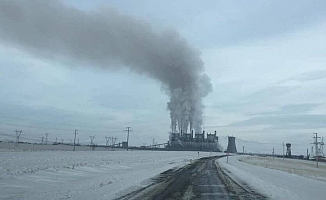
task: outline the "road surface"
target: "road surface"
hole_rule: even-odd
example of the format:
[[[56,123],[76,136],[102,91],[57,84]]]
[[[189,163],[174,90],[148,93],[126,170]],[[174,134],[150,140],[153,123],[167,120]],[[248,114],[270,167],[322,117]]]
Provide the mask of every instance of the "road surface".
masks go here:
[[[116,199],[121,200],[132,199],[136,200],[141,199],[153,199],[155,200],[178,199],[200,200],[213,199],[227,200],[232,199],[246,199],[250,200],[261,199],[267,199],[266,197],[258,193],[244,184],[237,183],[222,171],[215,160],[221,157],[211,157],[200,159],[180,169],[172,169],[165,172],[153,179],[153,183],[145,187]]]

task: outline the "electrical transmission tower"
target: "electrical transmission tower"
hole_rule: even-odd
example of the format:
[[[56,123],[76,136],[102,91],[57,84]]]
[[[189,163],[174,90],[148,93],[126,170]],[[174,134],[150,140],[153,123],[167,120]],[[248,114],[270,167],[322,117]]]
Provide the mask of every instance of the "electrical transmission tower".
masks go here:
[[[111,137],[109,137],[105,136],[106,142],[106,147],[110,146],[109,145],[109,144]]]
[[[95,136],[92,136],[91,134],[90,139],[90,145],[92,150],[96,149],[95,148],[95,146],[94,142]]]
[[[311,143],[315,145],[315,155],[317,166],[318,169],[318,164],[319,156],[320,156],[318,144],[319,145],[322,143],[318,142],[318,138],[322,138],[320,137],[318,137],[318,133],[313,133],[314,135],[313,139],[314,137],[314,141],[315,142]]]
[[[48,142],[48,137],[49,133],[45,133],[45,142],[46,146]]]
[[[116,140],[119,138],[115,137],[111,137],[111,146],[113,147],[113,151],[114,149]]]
[[[128,133],[127,136],[127,150],[128,152],[129,144],[129,133],[132,132],[131,127],[126,127],[126,130],[123,130]]]
[[[106,149],[109,150],[109,146],[110,138],[112,137],[109,137],[105,136],[106,142]]]
[[[19,130],[14,131],[16,132],[16,143],[19,143],[19,140],[22,133],[22,130],[18,131]]]
[[[74,145],[73,143],[74,147],[73,145],[73,151],[75,151],[76,142],[76,138],[77,132],[79,130],[75,130],[74,133]]]
[[[22,134],[22,130],[19,131],[17,130],[15,131],[16,133],[16,147],[18,145],[21,134]]]

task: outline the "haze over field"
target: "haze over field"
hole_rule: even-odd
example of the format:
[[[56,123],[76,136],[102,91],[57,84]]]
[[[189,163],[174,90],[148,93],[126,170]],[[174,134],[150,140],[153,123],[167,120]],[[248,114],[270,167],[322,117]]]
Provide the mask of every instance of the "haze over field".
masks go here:
[[[128,125],[134,129],[129,142],[133,145],[151,144],[154,137],[157,143],[166,142],[172,125],[173,129],[180,129],[175,125],[179,123],[182,130],[191,121],[196,130],[204,129],[209,132],[216,130],[220,136],[233,135],[244,140],[271,143],[291,142],[297,147],[302,145],[303,153],[311,141],[313,131],[325,137],[326,99],[324,88],[326,81],[326,27],[326,5],[324,1],[303,1],[289,2],[259,1],[250,4],[241,1],[227,2],[205,1],[179,1],[171,3],[143,0],[135,2],[125,1],[83,1],[70,0],[66,1],[0,1],[0,95],[0,132],[13,135],[15,129],[22,129],[26,138],[41,138],[47,131],[52,140],[57,138],[71,139],[73,130],[78,129],[81,143],[89,143],[89,135],[96,135],[96,142],[104,144],[104,136],[117,136],[120,141],[127,138],[123,130]]]

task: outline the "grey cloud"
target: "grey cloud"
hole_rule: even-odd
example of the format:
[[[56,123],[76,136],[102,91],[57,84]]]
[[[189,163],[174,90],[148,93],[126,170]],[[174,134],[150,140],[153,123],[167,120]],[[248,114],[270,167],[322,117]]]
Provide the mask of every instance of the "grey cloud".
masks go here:
[[[242,121],[233,123],[227,126],[230,127],[245,127],[250,126],[263,125],[270,126],[269,130],[270,129],[308,129],[325,128],[325,125],[326,115],[301,114],[291,114],[287,115],[267,115],[263,116],[253,117],[247,120]]]
[[[313,81],[321,79],[325,79],[326,77],[326,70],[315,70],[317,71],[306,72],[308,73],[303,73],[293,77],[283,80],[277,83],[280,84],[285,83],[289,81],[298,81],[302,82]]]
[[[73,112],[47,106],[48,107],[35,107],[20,105],[0,104],[0,121],[4,123],[8,122],[9,124],[13,121],[19,125],[27,125],[40,127],[57,128],[57,127],[70,129],[72,130],[76,128],[82,129],[84,127],[91,127],[95,128],[98,124],[112,122],[116,121],[116,117],[111,115],[106,115],[104,116],[97,113],[96,114],[92,114],[80,112]],[[89,124],[86,122],[92,122]]]
[[[272,112],[249,112],[245,115],[251,117],[247,120],[233,123],[227,126],[230,127],[242,127],[262,125],[270,126],[271,127],[266,129],[270,130],[277,129],[302,129],[321,128],[325,127],[323,120],[326,119],[326,115],[319,115],[309,114],[309,112],[318,106],[323,104],[308,103],[306,104],[285,105],[280,107],[279,110]]]
[[[203,41],[202,38],[198,38],[197,44],[203,44],[203,42],[208,46],[214,45],[227,46],[238,44],[243,42],[266,38],[280,35],[284,35],[322,21],[326,19],[325,11],[326,1],[256,1],[249,3],[245,1],[214,1],[211,5],[211,9],[209,14],[204,14],[203,18],[198,17],[199,19],[196,25],[200,27],[194,34],[203,33],[206,40]]]
[[[170,98],[167,106],[170,111],[172,128],[175,132],[177,128],[185,130],[189,126],[201,132],[203,106],[202,100],[212,89],[209,77],[203,73],[204,65],[199,52],[190,47],[187,43],[177,32],[170,30],[158,32],[153,30],[149,24],[108,8],[97,11],[82,11],[65,5],[58,1],[52,0],[45,1],[41,0],[22,1],[14,0],[2,0],[0,4],[0,40],[7,45],[13,45],[39,57],[67,63],[74,66],[92,66],[110,70],[118,69],[124,66],[137,73],[147,75],[152,78],[159,80],[165,87]]]
[[[264,112],[262,113],[260,112],[255,110],[257,105],[267,103],[265,102],[270,102],[271,100],[280,96],[285,95],[292,91],[297,89],[299,87],[293,86],[273,86],[265,88],[264,88],[258,91],[248,95],[244,97],[239,97],[232,99],[228,100],[227,102],[221,103],[217,103],[209,107],[212,109],[216,109],[218,113],[230,113],[234,114],[236,113],[240,113],[244,114],[248,116],[263,114],[273,114],[268,112]],[[285,107],[281,109],[286,109],[290,111],[290,105],[289,107]],[[303,109],[299,104],[297,107],[298,110],[299,108]],[[310,105],[301,105],[305,107]],[[291,109],[294,110],[295,108]]]
[[[272,112],[268,112],[256,113],[256,115],[276,115],[301,114],[305,114],[312,110],[318,106],[322,105],[323,104],[310,103],[308,103],[306,104],[287,105],[281,106],[279,110]]]
[[[255,102],[266,101],[266,99],[270,100],[272,98],[283,95],[287,94],[292,91],[300,87],[296,86],[272,86],[270,87],[269,87],[262,89],[243,98],[243,102]]]

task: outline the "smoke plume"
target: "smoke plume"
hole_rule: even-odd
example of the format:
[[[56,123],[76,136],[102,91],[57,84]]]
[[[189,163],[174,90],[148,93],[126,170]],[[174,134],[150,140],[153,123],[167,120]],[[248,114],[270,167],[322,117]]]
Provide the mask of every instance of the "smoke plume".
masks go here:
[[[83,11],[54,0],[32,0],[28,1],[10,0],[0,0],[0,39],[2,43],[20,48],[36,56],[43,58],[75,63],[79,65],[104,68],[110,70],[126,67],[139,74],[145,74],[161,82],[170,98],[167,107],[170,112],[172,132],[186,132],[193,129],[197,132],[201,132],[203,107],[202,100],[212,89],[209,77],[204,74],[204,65],[200,57],[200,53],[189,46],[185,40],[176,32],[171,30],[155,31],[149,24],[108,8],[91,11]]]

